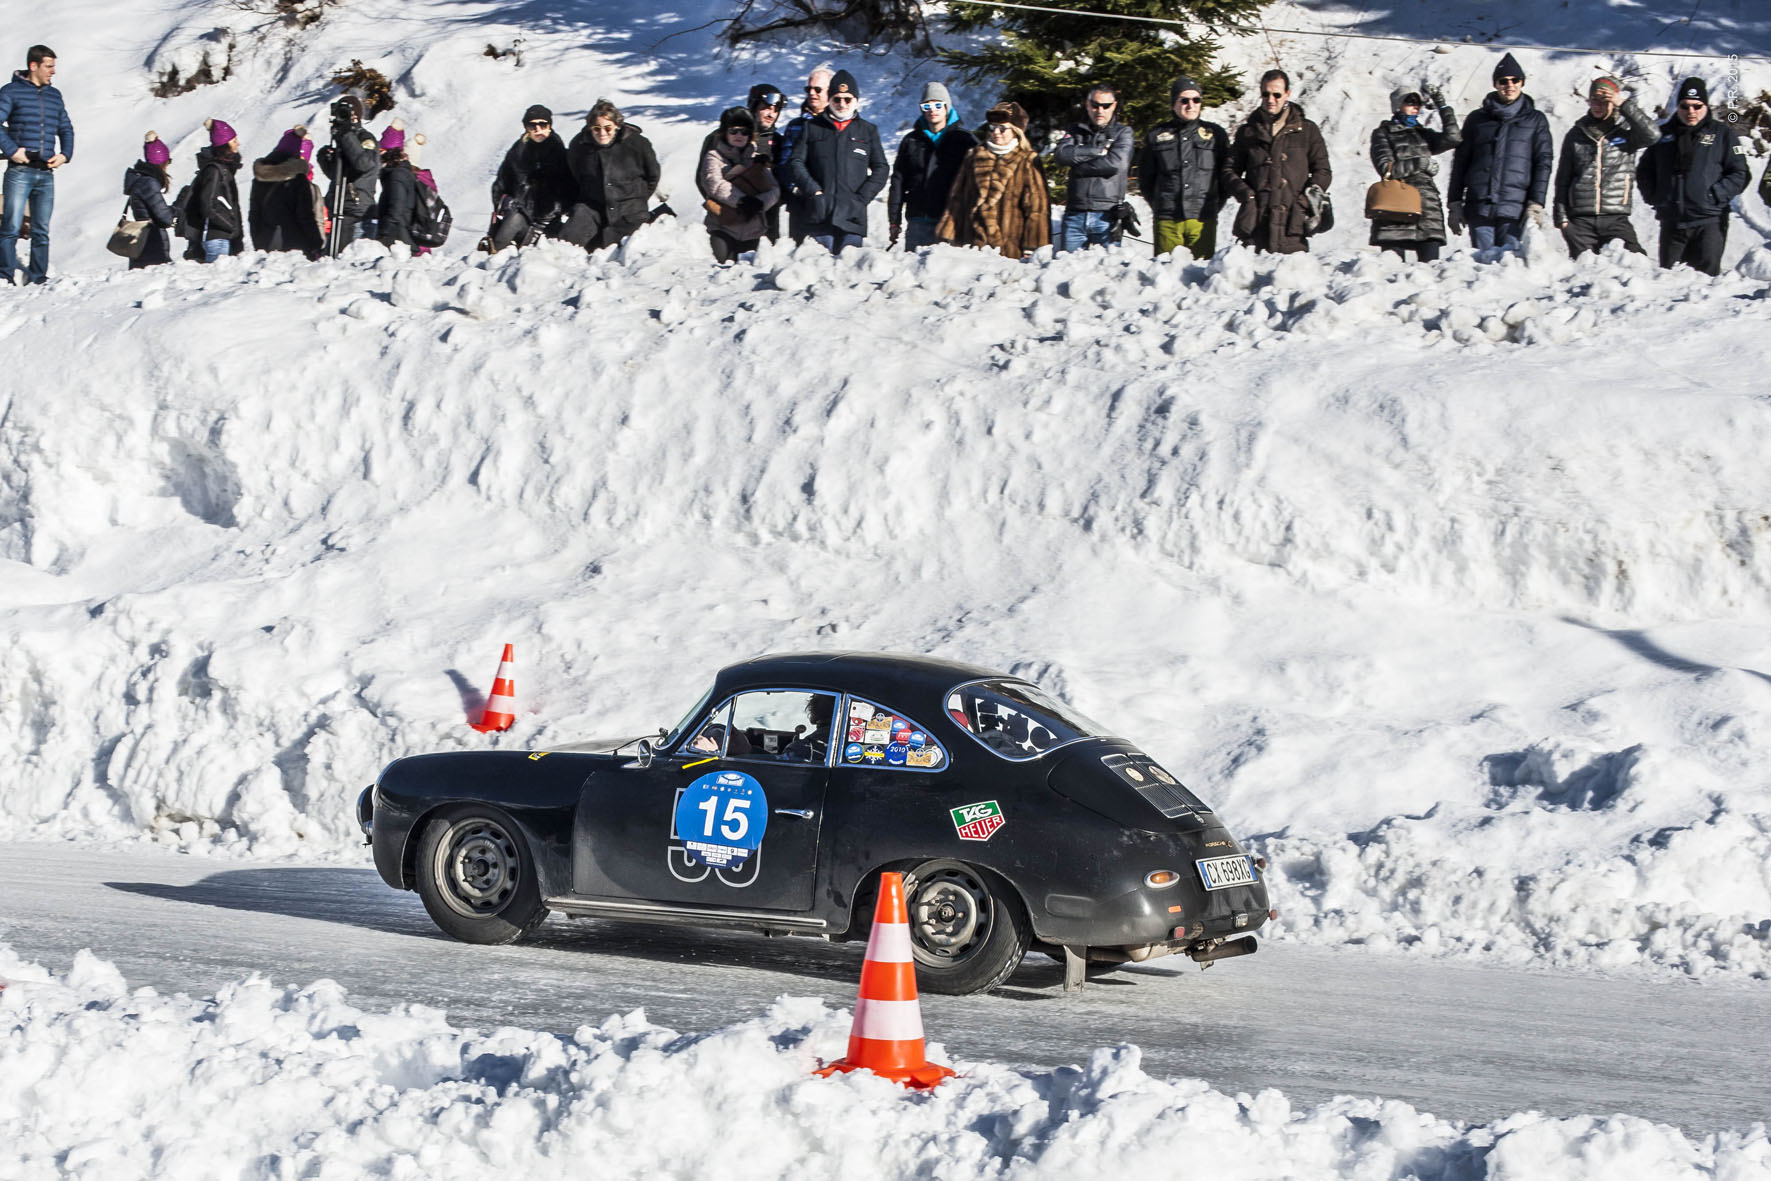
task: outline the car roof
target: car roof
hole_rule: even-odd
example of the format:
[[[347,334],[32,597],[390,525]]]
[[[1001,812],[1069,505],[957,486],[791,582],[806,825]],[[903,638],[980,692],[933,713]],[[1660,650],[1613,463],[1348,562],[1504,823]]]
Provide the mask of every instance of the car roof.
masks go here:
[[[745,688],[799,687],[845,691],[888,704],[904,700],[906,694],[920,699],[919,704],[939,701],[942,694],[958,683],[987,678],[1009,678],[1009,674],[970,664],[910,654],[839,651],[768,654],[725,667],[716,677],[715,701]]]

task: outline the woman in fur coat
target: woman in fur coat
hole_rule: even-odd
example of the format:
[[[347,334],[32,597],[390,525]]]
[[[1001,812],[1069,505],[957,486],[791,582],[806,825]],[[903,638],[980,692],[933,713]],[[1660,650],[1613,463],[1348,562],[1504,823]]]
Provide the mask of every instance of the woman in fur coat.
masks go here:
[[[991,247],[1016,260],[1051,242],[1050,199],[1042,164],[1024,133],[1028,117],[1018,103],[1002,102],[988,110],[984,138],[961,164],[936,233],[939,239],[956,245]]]

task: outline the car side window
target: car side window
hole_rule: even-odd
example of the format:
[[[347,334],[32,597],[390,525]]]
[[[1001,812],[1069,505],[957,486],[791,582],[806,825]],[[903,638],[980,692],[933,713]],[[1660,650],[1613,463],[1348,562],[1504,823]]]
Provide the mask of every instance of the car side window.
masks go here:
[[[866,700],[849,696],[844,740],[839,764],[847,766],[880,767],[913,771],[938,772],[948,765],[948,755],[937,739],[923,727],[900,713]]]
[[[729,741],[732,699],[728,699],[715,708],[685,746],[682,753],[691,756],[710,756],[717,757],[728,753],[728,744],[732,747],[732,754],[735,758],[739,749],[749,753],[741,736]]]
[[[791,689],[746,691],[733,698],[726,757],[762,761],[824,765],[828,762],[833,720],[837,705],[836,693]],[[745,753],[737,753],[741,745]]]

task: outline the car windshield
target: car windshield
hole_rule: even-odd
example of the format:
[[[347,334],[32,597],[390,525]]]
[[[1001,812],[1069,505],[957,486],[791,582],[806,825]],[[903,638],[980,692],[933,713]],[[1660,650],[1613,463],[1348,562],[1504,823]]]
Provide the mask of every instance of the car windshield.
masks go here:
[[[713,692],[711,684],[696,702],[678,722],[659,741],[659,750],[670,750],[682,738],[686,730],[699,716],[708,704]]]
[[[948,694],[946,706],[950,719],[999,756],[1016,761],[1031,759],[1054,747],[1080,738],[1103,735],[1107,732],[1090,719],[1031,684],[994,679],[958,686]]]

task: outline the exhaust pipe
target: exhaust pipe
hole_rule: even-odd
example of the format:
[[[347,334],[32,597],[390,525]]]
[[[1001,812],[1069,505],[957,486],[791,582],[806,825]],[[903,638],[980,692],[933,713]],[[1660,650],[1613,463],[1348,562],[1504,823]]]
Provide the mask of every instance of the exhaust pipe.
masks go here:
[[[1251,954],[1257,950],[1258,945],[1254,935],[1225,941],[1221,940],[1207,946],[1190,949],[1187,954],[1196,962],[1205,965],[1225,959]]]

